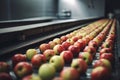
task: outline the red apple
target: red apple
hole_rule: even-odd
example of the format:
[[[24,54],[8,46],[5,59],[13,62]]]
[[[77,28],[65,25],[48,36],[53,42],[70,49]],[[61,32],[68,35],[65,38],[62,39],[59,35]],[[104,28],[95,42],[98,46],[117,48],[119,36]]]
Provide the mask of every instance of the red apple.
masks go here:
[[[88,65],[92,63],[93,59],[93,56],[88,52],[83,52],[79,53],[79,58],[80,58],[84,60],[85,60],[85,61]]]
[[[70,51],[67,50],[62,52],[61,51],[60,55],[64,60],[64,62],[68,64],[72,62],[73,57],[73,53]]]
[[[63,43],[65,41],[69,38],[66,36],[61,36],[60,38]]]
[[[65,50],[65,49],[62,45],[58,44],[56,45],[55,45],[53,49],[55,53],[55,54],[59,55],[61,52]]]
[[[74,46],[77,46],[80,50],[80,52],[83,48],[83,43],[82,43],[78,41],[77,40],[74,44]]]
[[[7,74],[10,70],[10,66],[7,62],[1,61],[0,64],[0,73],[6,72]]]
[[[111,75],[109,71],[106,67],[98,66],[100,67],[93,68],[92,72],[91,73],[91,80],[109,80]]]
[[[14,67],[17,63],[25,61],[27,61],[26,55],[19,53],[15,54],[12,58],[12,66]]]
[[[66,51],[71,44],[70,43],[70,42],[65,41],[65,42],[62,43],[62,45],[65,49]]]
[[[66,68],[61,71],[60,76],[62,80],[79,80],[80,78],[79,72],[74,68],[70,67],[71,68]]]
[[[96,53],[96,48],[92,46],[86,46],[83,51],[86,52],[88,52],[91,53],[94,57]]]
[[[42,54],[37,54],[33,56],[31,62],[33,66],[33,67],[38,68],[40,67],[40,65],[46,62],[46,57]]]
[[[100,66],[106,67],[107,68],[111,71],[112,70],[112,66],[109,60],[105,59],[98,59],[100,60],[96,60],[93,65],[94,68]]]
[[[82,59],[73,59],[72,64],[71,62],[71,67],[75,68],[80,74],[84,74],[87,70],[88,66],[86,62]]]
[[[81,51],[82,50],[85,46],[86,45],[84,40],[80,39],[78,41],[81,45],[81,49],[82,47]]]
[[[75,42],[79,39],[77,36],[73,36],[71,39]]]
[[[16,76],[21,78],[28,75],[32,74],[33,70],[32,65],[30,63],[26,62],[19,62],[14,68],[14,72]]]
[[[10,74],[9,74],[5,72],[1,73],[0,74],[0,80],[13,80]]]
[[[102,53],[104,54],[100,55],[100,59],[105,59],[109,60],[112,64],[114,63],[114,59],[115,59],[113,54],[111,53]]]
[[[50,49],[48,49],[44,51],[43,54],[46,58],[47,61],[49,61],[51,57],[55,55],[55,54],[54,50]]]
[[[39,50],[43,53],[45,50],[50,49],[50,44],[44,43],[43,43],[39,46]]]
[[[103,48],[99,51],[100,55],[104,53],[112,53],[113,52],[111,48]]]
[[[96,48],[97,50],[98,45],[96,41],[91,40],[88,44],[88,46],[92,46]]]
[[[79,47],[72,45],[71,44],[68,48],[68,50],[72,52],[74,57],[77,57],[80,51]]]

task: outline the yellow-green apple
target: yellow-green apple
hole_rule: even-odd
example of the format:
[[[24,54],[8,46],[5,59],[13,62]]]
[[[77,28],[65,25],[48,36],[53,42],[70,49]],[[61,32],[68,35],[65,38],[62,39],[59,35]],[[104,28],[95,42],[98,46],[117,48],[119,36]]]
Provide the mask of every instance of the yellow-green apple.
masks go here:
[[[0,73],[0,80],[13,80],[11,75],[5,72],[1,72],[3,73]]]
[[[65,49],[66,51],[71,44],[70,43],[70,42],[65,41],[65,42],[62,43],[62,45]]]
[[[40,75],[34,74],[30,74],[32,75],[28,75],[22,78],[22,80],[43,80],[38,76]]]
[[[49,63],[54,66],[57,72],[61,71],[63,69],[65,62],[64,64],[64,60],[61,56],[57,55],[55,55],[50,59]]]
[[[110,73],[108,68],[100,66],[99,67],[93,68],[92,72],[91,73],[91,79],[89,80],[109,80],[110,79],[111,73]]]
[[[100,55],[100,59],[106,59],[110,61],[112,65],[114,62],[115,58],[113,54],[111,53],[102,53],[104,54]]]
[[[100,55],[104,53],[112,53],[113,52],[111,48],[103,48],[99,51]]]
[[[53,41],[54,42],[57,44],[61,44],[61,39],[59,38],[54,38]]]
[[[43,54],[46,58],[47,61],[49,61],[51,57],[55,55],[55,54],[54,50],[50,49],[48,49],[44,51]]]
[[[46,64],[41,65],[38,71],[38,73],[41,79],[44,80],[51,80],[55,77],[56,71],[55,67],[52,65],[48,63],[44,63]]]
[[[107,68],[111,71],[112,70],[112,66],[109,60],[105,59],[98,59],[100,60],[96,60],[93,64],[94,69],[95,67],[102,66]]]
[[[61,36],[60,38],[63,43],[65,41],[69,38],[66,36]]]
[[[6,72],[7,74],[10,70],[10,66],[7,62],[1,61],[0,62],[0,73]]]
[[[27,62],[20,62],[17,64],[16,65],[14,68],[14,72],[16,76],[21,78],[28,75],[32,74],[33,70],[32,64],[31,64]]]
[[[63,51],[66,49],[60,44],[56,44],[58,45],[55,45],[53,49],[56,55],[58,55]]]
[[[12,60],[12,66],[14,67],[17,63],[25,61],[27,61],[26,55],[19,53],[18,53],[14,55],[11,60]]]
[[[57,45],[55,42],[51,41],[50,40],[48,44],[50,45],[50,49],[53,49],[54,46]]]
[[[31,62],[34,68],[39,68],[42,64],[46,62],[46,57],[42,54],[37,54],[33,56],[31,60]]]
[[[37,50],[35,49],[28,49],[26,52],[26,56],[28,60],[31,60],[34,55],[37,54]]]
[[[72,46],[74,43],[73,39],[69,38],[66,40],[66,41],[70,43]]]
[[[79,56],[78,57],[84,60],[85,60],[85,61],[88,65],[92,63],[93,59],[93,56],[88,52],[83,52],[79,53]]]
[[[39,46],[39,50],[43,53],[45,50],[50,49],[50,44],[48,43],[43,43]]]
[[[74,68],[70,67],[63,69],[60,73],[61,80],[79,80],[80,78],[79,72]]]
[[[73,53],[70,51],[66,50],[62,52],[61,51],[60,56],[65,60],[63,61],[67,64],[70,64],[72,61],[73,57]]]
[[[89,53],[93,55],[91,56],[95,56],[96,52],[96,48],[92,46],[86,46],[83,51],[85,52],[89,52]]]
[[[76,58],[78,59],[73,59],[72,64],[71,62],[71,67],[75,68],[80,74],[84,74],[86,71],[88,67],[87,63],[82,59]]]
[[[77,57],[80,51],[80,50],[78,46],[70,45],[68,48],[68,50],[72,52],[74,57]]]

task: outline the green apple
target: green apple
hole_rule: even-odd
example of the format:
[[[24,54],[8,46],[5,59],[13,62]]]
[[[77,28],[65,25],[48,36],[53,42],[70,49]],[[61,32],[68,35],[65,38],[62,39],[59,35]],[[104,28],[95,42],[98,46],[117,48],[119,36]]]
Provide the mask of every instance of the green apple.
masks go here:
[[[42,80],[49,80],[53,79],[56,73],[56,70],[54,66],[48,63],[44,63],[46,64],[41,65],[38,71],[38,73]]]
[[[30,74],[32,75],[25,76],[22,80],[43,80],[36,74]]]
[[[64,60],[61,56],[57,55],[56,55],[52,57],[49,62],[51,64],[55,67],[56,71],[58,71],[58,72],[62,70],[64,66]]]
[[[80,59],[76,58],[78,59],[73,59],[72,64],[71,62],[71,67],[76,68],[74,69],[78,69],[76,70],[81,74],[85,73],[88,67],[87,63],[82,59]]]
[[[34,55],[37,54],[37,50],[35,49],[28,49],[26,52],[26,56],[28,60],[31,60]]]

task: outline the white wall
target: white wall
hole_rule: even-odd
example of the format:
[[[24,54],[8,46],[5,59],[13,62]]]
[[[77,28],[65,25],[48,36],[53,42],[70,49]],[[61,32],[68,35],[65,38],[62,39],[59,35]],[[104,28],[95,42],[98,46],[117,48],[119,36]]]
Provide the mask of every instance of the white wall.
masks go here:
[[[91,18],[95,18],[104,17],[105,11],[104,12],[105,8],[105,0],[59,0],[59,10],[58,8],[60,14],[62,10],[66,9],[67,10],[71,10],[72,14],[71,18],[78,18],[82,19]],[[92,6],[91,1],[93,1],[93,5]]]

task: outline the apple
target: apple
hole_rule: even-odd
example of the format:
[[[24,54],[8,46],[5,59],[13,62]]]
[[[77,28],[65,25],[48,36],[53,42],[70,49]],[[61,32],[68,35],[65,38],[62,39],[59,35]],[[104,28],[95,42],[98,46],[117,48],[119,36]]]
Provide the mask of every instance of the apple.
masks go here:
[[[93,59],[93,56],[88,52],[83,52],[79,53],[79,56],[78,57],[84,60],[85,60],[85,61],[88,65],[92,63]]]
[[[32,64],[31,64],[27,62],[20,62],[17,64],[16,65],[14,68],[14,72],[16,76],[21,78],[28,75],[32,74],[33,70]]]
[[[81,42],[77,41],[74,43],[75,44],[73,45],[78,47],[80,51],[83,49],[83,44]]]
[[[58,44],[56,45],[55,45],[53,49],[56,55],[59,55],[62,51],[66,50],[65,49],[62,45]]]
[[[105,59],[98,59],[100,60],[96,60],[93,65],[94,69],[95,67],[102,66],[108,68],[110,72],[112,70],[112,66],[109,60]]]
[[[81,51],[82,50],[85,46],[86,45],[84,40],[80,39],[78,41],[81,45],[81,49],[82,47]]]
[[[63,46],[66,51],[71,44],[70,43],[70,42],[65,41],[65,42],[62,43],[62,47]]]
[[[72,62],[73,57],[73,53],[70,51],[66,50],[62,52],[61,51],[60,55],[64,60],[65,63],[68,64]]]
[[[12,66],[14,67],[17,63],[21,62],[25,61],[23,62],[27,61],[26,55],[19,53],[18,53],[14,55],[11,60],[12,60]]]
[[[31,60],[31,62],[34,68],[39,68],[41,65],[42,64],[46,62],[46,57],[42,54],[37,54],[33,56]]]
[[[1,61],[0,62],[0,73],[6,72],[7,74],[10,70],[10,66],[7,62]]]
[[[60,56],[56,55],[52,57],[49,62],[51,64],[55,67],[56,71],[58,72],[62,70],[64,66],[64,59]]]
[[[86,71],[88,67],[87,63],[82,59],[76,58],[78,59],[73,59],[72,64],[71,62],[71,67],[75,68],[80,74],[84,74]]]
[[[99,51],[100,55],[104,53],[112,53],[113,52],[111,48],[103,48]]]
[[[28,60],[31,60],[34,55],[37,54],[37,50],[35,49],[28,49],[26,52],[26,56]]]
[[[13,80],[10,74],[6,73],[7,72],[3,72],[1,73],[0,74],[0,80]]]
[[[112,43],[107,41],[108,42],[104,42],[101,46],[101,48],[109,48],[113,49],[113,44]]]
[[[72,45],[71,44],[68,48],[68,50],[72,52],[74,57],[77,57],[80,51],[79,47]]]
[[[100,59],[106,59],[110,61],[112,65],[114,63],[114,59],[115,59],[113,54],[111,53],[102,53],[104,54],[100,55]]]
[[[65,41],[69,38],[66,36],[61,36],[60,38],[63,43]]]
[[[98,45],[96,41],[91,40],[88,44],[88,46],[92,46],[96,48],[97,50]]]
[[[50,45],[50,49],[53,49],[54,46],[57,45],[55,42],[51,41],[50,40],[48,44]]]
[[[53,41],[54,42],[57,44],[61,44],[61,39],[59,38],[54,38]]]
[[[100,67],[93,68],[92,72],[91,73],[91,80],[109,80],[111,75],[111,74],[107,68],[106,67],[98,66]]]
[[[44,80],[51,80],[55,77],[56,71],[55,67],[52,65],[48,63],[44,63],[46,64],[41,65],[38,71],[38,73],[41,79]]]
[[[94,56],[95,56],[96,52],[96,48],[92,46],[86,46],[83,51],[86,52],[88,52]]]
[[[36,74],[33,74],[26,76],[21,79],[23,80],[43,80]]]
[[[75,42],[80,38],[76,36],[75,37],[74,35],[71,39]]]
[[[45,50],[50,49],[50,44],[48,43],[43,43],[39,46],[39,50],[43,53]]]
[[[60,73],[61,80],[79,80],[80,78],[79,72],[74,68],[71,67],[63,69]]]
[[[55,55],[55,54],[54,50],[50,49],[48,49],[44,51],[43,54],[46,58],[47,61],[49,61],[51,57]]]
[[[72,46],[74,43],[73,39],[69,38],[66,40],[66,41],[70,43]]]

